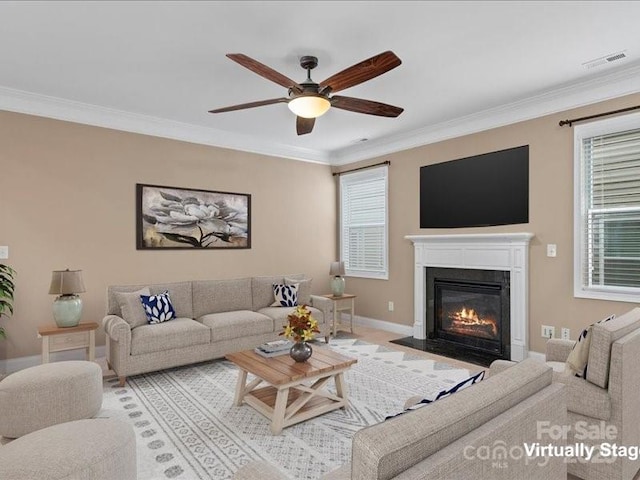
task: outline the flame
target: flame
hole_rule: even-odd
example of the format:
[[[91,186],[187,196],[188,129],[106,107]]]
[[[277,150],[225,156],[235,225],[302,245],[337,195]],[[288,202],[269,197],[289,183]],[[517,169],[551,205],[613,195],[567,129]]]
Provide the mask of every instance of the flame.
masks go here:
[[[453,316],[454,320],[454,324],[459,323],[465,326],[470,327],[476,326],[481,327],[490,327],[493,333],[493,335],[497,335],[497,326],[495,321],[491,319],[481,319],[475,310],[470,308],[463,307],[460,311],[454,313]]]

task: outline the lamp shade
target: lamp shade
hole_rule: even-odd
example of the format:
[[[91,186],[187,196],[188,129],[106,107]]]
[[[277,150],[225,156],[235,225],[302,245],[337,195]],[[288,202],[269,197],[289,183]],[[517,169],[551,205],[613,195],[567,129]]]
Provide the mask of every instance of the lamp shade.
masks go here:
[[[61,271],[53,271],[49,292],[49,294],[66,295],[86,292],[82,277],[82,271],[80,270],[71,271],[68,269]]]
[[[344,262],[340,261],[338,262],[332,262],[330,268],[330,275],[333,276],[340,276],[345,275],[345,267]]]
[[[309,95],[305,96],[300,96],[289,101],[288,108],[299,117],[308,118],[316,118],[327,112],[331,106],[331,104],[328,99],[322,96]]]

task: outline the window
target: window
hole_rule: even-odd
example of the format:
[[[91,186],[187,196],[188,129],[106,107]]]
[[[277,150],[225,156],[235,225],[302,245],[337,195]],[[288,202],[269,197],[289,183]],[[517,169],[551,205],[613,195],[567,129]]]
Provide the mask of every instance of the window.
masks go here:
[[[388,170],[386,166],[340,175],[340,246],[341,260],[345,262],[346,276],[388,279],[388,231],[387,220],[388,202],[387,198],[388,186],[387,180]]]
[[[575,128],[575,224],[574,295],[578,297],[637,302],[640,295],[640,115],[628,115],[585,125]]]

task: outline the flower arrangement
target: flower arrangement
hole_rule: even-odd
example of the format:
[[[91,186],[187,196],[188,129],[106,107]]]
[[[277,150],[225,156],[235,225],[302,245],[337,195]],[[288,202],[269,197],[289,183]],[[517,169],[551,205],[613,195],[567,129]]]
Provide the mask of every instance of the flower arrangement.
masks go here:
[[[315,333],[319,333],[318,324],[317,320],[313,318],[309,310],[305,304],[301,306],[297,306],[293,312],[287,316],[287,325],[284,325],[284,331],[279,334],[284,336],[289,339],[292,339],[296,342],[313,340]]]

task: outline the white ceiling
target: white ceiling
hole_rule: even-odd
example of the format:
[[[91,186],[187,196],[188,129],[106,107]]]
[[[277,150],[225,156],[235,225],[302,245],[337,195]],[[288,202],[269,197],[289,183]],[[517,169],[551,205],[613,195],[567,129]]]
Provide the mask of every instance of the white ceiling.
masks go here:
[[[312,2],[285,1],[279,2],[59,2],[0,2],[0,109],[21,112],[214,145],[333,164],[341,164],[631,93],[640,91],[640,2],[587,1],[365,2],[344,1]],[[297,62],[301,55],[316,55],[320,64],[311,74],[316,83],[351,65],[386,50],[392,50],[404,61],[397,69],[339,94],[384,102],[406,108],[396,120],[333,109],[317,120],[313,134],[296,136],[294,116],[284,104],[213,115],[208,110],[240,103],[286,96],[286,90],[227,59],[225,53],[243,53],[300,82],[306,75]],[[628,58],[598,68],[586,69],[582,63],[624,50]]]

